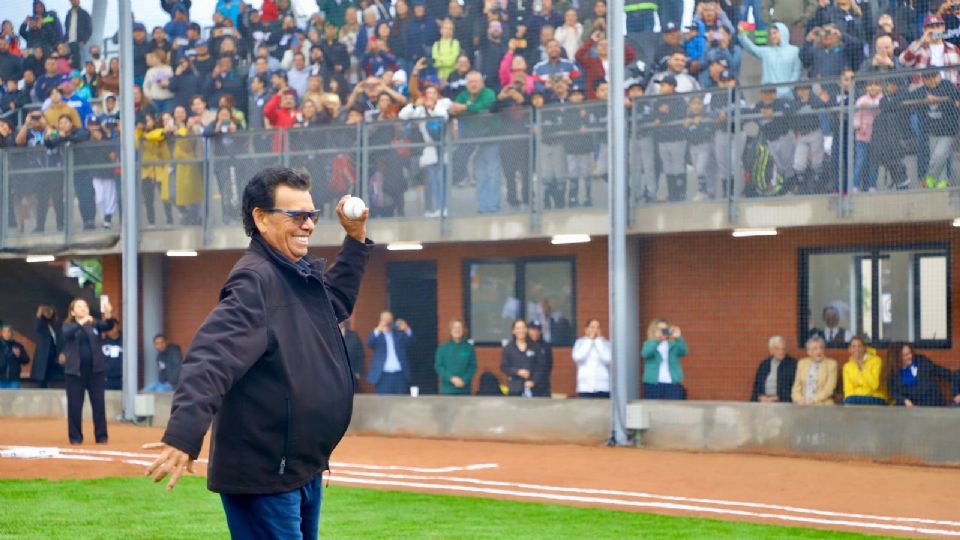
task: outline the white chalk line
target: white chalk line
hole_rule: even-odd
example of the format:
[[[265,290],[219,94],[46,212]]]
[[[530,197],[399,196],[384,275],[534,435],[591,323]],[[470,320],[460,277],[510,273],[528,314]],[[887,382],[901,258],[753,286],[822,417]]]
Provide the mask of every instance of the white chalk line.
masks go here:
[[[586,488],[578,488],[485,480],[463,477],[409,475],[372,472],[350,471],[352,475],[393,479],[399,482],[383,484],[414,487],[425,487],[496,494],[512,494],[531,493],[496,489],[404,482],[399,480],[423,480],[453,482],[533,490],[531,497],[558,500],[568,500],[565,495],[552,495],[544,492],[553,492],[643,498],[724,506],[732,506],[843,518],[862,519],[900,523],[907,522],[931,525],[960,527],[960,522],[904,517],[896,517],[826,511],[791,506],[662,495],[640,492]],[[70,459],[107,462],[119,461],[131,465],[148,466],[153,462],[133,459],[113,460],[114,456],[155,459],[159,454],[85,449],[20,446],[0,446],[0,457],[30,459]],[[776,519],[780,514],[765,514],[662,502],[643,503],[605,498],[574,496],[569,500],[585,502],[693,510],[698,508],[708,512]],[[332,466],[348,469],[352,468],[376,471],[384,470],[418,472],[424,473],[490,469],[497,468],[498,464],[474,464],[465,466],[433,468],[360,464],[341,462],[331,462]],[[354,483],[377,483],[378,481],[346,477],[337,475],[330,478],[334,481],[345,478]],[[852,525],[846,521],[825,520],[813,518],[797,518],[810,519],[812,523]],[[929,534],[923,528],[906,527],[911,531]]]
[[[332,483],[388,486],[490,494],[559,501],[603,504],[644,508],[655,508],[765,519],[779,521],[893,531],[929,535],[952,536],[960,537],[960,531],[901,525],[874,523],[859,521],[827,519],[761,512],[715,508],[695,505],[660,502],[625,501],[620,499],[553,494],[547,493],[418,482],[408,482],[393,480],[379,480],[341,476],[330,477]]]
[[[865,514],[839,512],[781,505],[665,495],[641,492],[588,488],[567,487],[536,484],[508,482],[462,477],[408,475],[396,474],[368,473],[350,470],[349,475],[396,479],[457,482],[477,485],[572,493],[655,499],[670,501],[743,507],[759,509],[784,511],[795,513],[825,516],[897,522],[908,522],[943,526],[960,527],[960,522],[923,518],[884,516]],[[330,477],[335,479],[336,475]]]

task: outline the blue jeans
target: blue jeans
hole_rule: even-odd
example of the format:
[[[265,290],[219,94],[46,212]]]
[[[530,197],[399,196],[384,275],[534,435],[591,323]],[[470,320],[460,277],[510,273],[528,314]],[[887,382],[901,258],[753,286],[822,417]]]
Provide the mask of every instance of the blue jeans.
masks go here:
[[[844,405],[878,405],[883,406],[888,404],[880,398],[869,396],[851,396],[844,399]]]
[[[686,392],[683,386],[678,383],[643,383],[643,388],[642,399],[649,400],[686,400]]]
[[[445,188],[443,178],[443,167],[440,163],[424,167],[425,178],[429,187],[430,191],[431,210],[444,210],[446,206]]]
[[[496,144],[490,143],[479,144],[474,161],[474,174],[477,184],[476,188],[477,192],[478,210],[482,213],[498,213],[500,209],[501,175],[499,148]]]
[[[674,22],[680,28],[684,5],[684,0],[661,0],[658,2],[659,8],[659,18],[662,31],[668,22]]]
[[[870,154],[870,143],[859,141],[855,141],[854,166],[854,174],[855,184],[863,191],[876,187],[877,173],[876,168],[871,165]]]
[[[630,33],[649,32],[653,31],[655,24],[655,20],[654,15],[657,11],[647,10],[640,10],[642,11],[627,12],[625,16],[627,32]]]
[[[0,389],[21,389],[21,384],[19,380],[14,381],[0,381]]]
[[[322,475],[318,475],[302,488],[271,495],[230,495],[220,494],[232,540],[283,539],[307,539],[314,540],[318,538],[320,513],[322,498]]]
[[[376,394],[381,395],[405,395],[409,393],[409,385],[406,376],[401,372],[384,372],[378,381],[375,385]]]
[[[766,28],[766,24],[763,22],[764,18],[761,9],[762,0],[743,0],[738,13],[740,22],[748,21],[749,9],[752,8],[756,29],[761,30]]]
[[[143,389],[142,392],[166,393],[173,392],[174,388],[170,384],[162,382],[156,381]]]

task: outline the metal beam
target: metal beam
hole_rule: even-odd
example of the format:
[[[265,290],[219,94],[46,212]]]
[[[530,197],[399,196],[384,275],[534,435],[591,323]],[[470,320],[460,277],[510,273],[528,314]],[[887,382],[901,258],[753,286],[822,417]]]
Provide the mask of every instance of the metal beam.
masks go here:
[[[134,403],[138,388],[138,361],[139,357],[138,334],[139,327],[138,276],[138,195],[136,154],[134,138],[135,118],[133,98],[134,68],[132,33],[131,0],[119,0],[119,36],[121,80],[120,89],[121,162],[122,228],[122,313],[124,328],[123,338],[124,360],[123,395],[123,415],[126,420],[135,420]]]
[[[630,363],[638,362],[636,356],[629,355],[631,339],[635,341],[638,328],[631,328],[629,322],[635,318],[629,315],[631,304],[635,304],[628,295],[627,246],[626,228],[629,206],[625,166],[626,144],[624,89],[624,39],[625,17],[623,0],[608,0],[607,31],[609,61],[608,80],[609,86],[608,111],[608,154],[610,227],[608,238],[609,319],[611,330],[612,356],[611,398],[613,443],[624,445],[630,442],[625,423],[629,381]]]

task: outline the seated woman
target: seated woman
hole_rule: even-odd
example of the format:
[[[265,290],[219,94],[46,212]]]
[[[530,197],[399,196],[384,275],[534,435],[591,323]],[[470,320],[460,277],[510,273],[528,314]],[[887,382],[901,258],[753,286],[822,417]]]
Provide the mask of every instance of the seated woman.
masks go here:
[[[837,382],[837,362],[830,358],[825,357],[825,340],[817,335],[808,339],[806,345],[807,356],[799,361],[793,386],[791,396],[793,402],[802,405],[834,405],[833,395]]]
[[[680,362],[680,358],[688,354],[688,349],[679,327],[671,325],[666,319],[658,318],[650,323],[647,330],[648,338],[642,346],[643,370],[643,399],[674,400],[682,400],[686,398],[686,391],[682,385],[683,379],[683,371]]]
[[[941,388],[943,382],[954,381],[954,374],[948,369],[938,365],[922,354],[915,354],[911,345],[903,342],[893,342],[888,349],[887,360],[891,365],[889,383],[890,395],[897,405],[909,407],[935,407],[944,406],[944,398]],[[956,379],[953,386],[954,404],[960,404],[960,378]]]
[[[797,360],[786,353],[786,342],[782,336],[777,335],[771,337],[768,342],[768,349],[770,354],[758,367],[755,377],[750,401],[765,403],[790,403],[792,390],[797,368]]]
[[[843,367],[842,375],[845,405],[886,405],[888,400],[887,383],[882,377],[883,361],[872,349],[868,350],[861,336],[853,336],[848,345],[848,350],[851,356]]]

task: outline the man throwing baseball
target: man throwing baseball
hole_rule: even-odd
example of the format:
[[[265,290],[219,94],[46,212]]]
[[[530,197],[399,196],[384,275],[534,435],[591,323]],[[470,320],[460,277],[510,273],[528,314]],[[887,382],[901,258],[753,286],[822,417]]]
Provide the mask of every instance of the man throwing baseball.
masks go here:
[[[367,210],[357,219],[348,219],[343,210],[346,197],[338,202],[337,213],[347,236],[333,265],[325,270],[325,261],[308,255],[308,241],[319,215],[311,199],[309,178],[288,168],[271,167],[257,173],[243,191],[243,225],[251,241],[248,250],[232,270],[220,293],[220,301],[198,330],[184,360],[179,386],[174,396],[169,423],[161,442],[144,446],[163,451],[145,473],[158,483],[168,476],[167,491],[174,488],[184,471],[192,471],[207,430],[213,424],[207,488],[220,493],[232,539],[318,538],[322,472],[328,468],[329,457],[345,433],[351,416],[354,387],[353,376],[338,325],[351,315],[372,244],[366,237]]]

